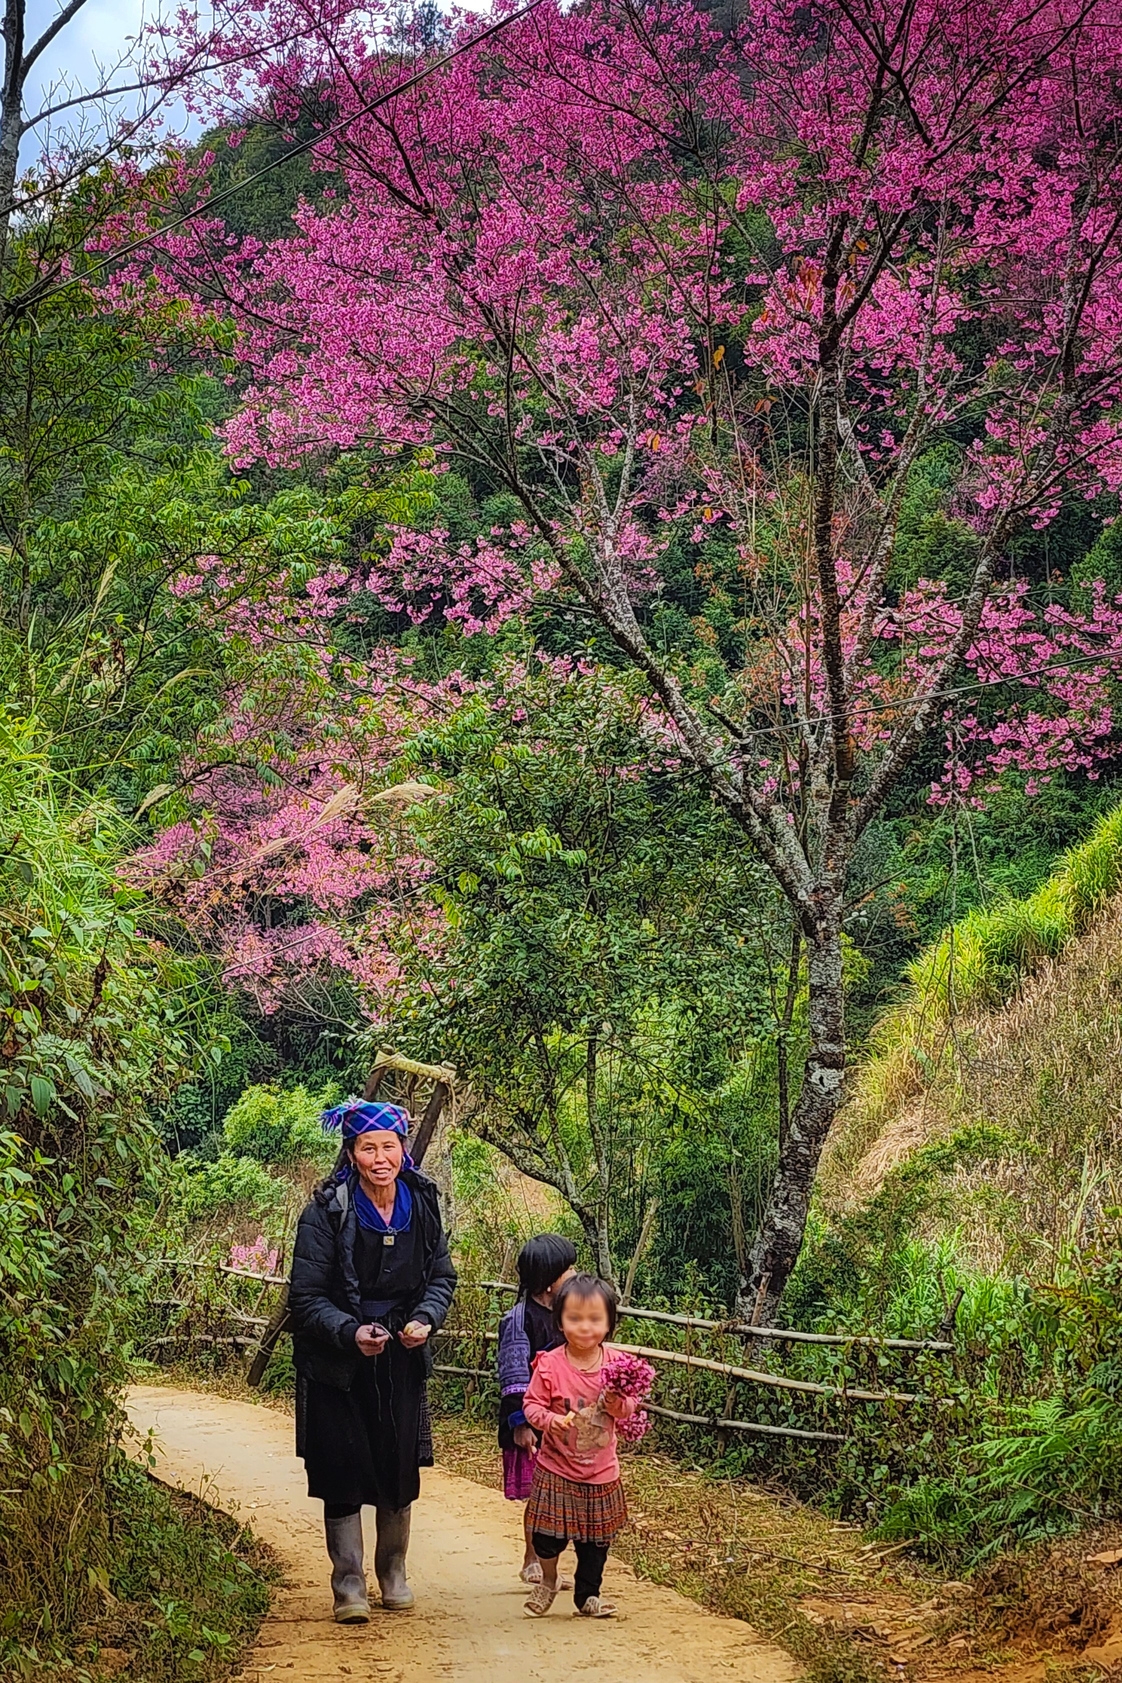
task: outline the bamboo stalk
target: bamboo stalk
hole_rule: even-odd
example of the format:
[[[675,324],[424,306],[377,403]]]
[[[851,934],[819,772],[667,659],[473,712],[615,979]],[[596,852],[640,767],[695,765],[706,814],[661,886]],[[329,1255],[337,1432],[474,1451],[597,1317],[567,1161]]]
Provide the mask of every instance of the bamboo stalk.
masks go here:
[[[845,1400],[914,1403],[928,1400],[915,1394],[899,1392],[877,1392],[829,1386],[739,1367],[709,1359],[660,1349],[615,1343],[614,1348],[653,1361],[663,1361],[722,1374],[734,1378],[771,1387],[835,1397]]]
[[[720,1418],[680,1412],[644,1401],[643,1408],[649,1413],[678,1422],[706,1426],[712,1429],[734,1430],[820,1441],[841,1442],[849,1441],[845,1435],[821,1431],[784,1427],[730,1418]]]
[[[924,1396],[900,1392],[878,1392],[832,1386],[739,1367],[706,1358],[663,1349],[622,1344],[613,1341],[613,1348],[657,1362],[662,1361],[721,1374],[731,1378],[772,1387],[851,1400],[886,1402],[891,1401],[908,1403],[928,1401]],[[436,1335],[466,1337],[472,1335],[446,1327]],[[492,1332],[483,1334],[483,1343],[496,1343],[498,1335]]]
[[[238,1336],[217,1336],[200,1333],[185,1333],[177,1335],[169,1335],[142,1341],[145,1345],[162,1346],[173,1344],[198,1343],[213,1345],[236,1346],[247,1348],[255,1348],[258,1342],[255,1338]]]
[[[647,1204],[635,1248],[629,1264],[620,1300],[622,1305],[627,1305],[630,1301],[638,1269],[650,1246],[654,1233],[659,1204],[658,1197],[652,1197]]]
[[[885,1338],[864,1334],[828,1334],[750,1325],[739,1321],[718,1321],[629,1306],[620,1306],[619,1316],[650,1320],[662,1323],[728,1334],[733,1333],[780,1341],[835,1346],[864,1346],[880,1348],[952,1352],[955,1348],[953,1343],[940,1340],[920,1340]],[[480,1289],[517,1293],[518,1287],[505,1282],[480,1281]]]
[[[266,1275],[242,1269],[225,1264],[219,1264],[218,1271],[228,1275],[260,1281],[267,1284],[287,1285],[291,1282],[287,1276],[277,1275]]]
[[[456,1084],[457,1070],[454,1066],[426,1064],[394,1052],[387,1048],[381,1048],[376,1056],[372,1073],[380,1070],[389,1069],[443,1083],[450,1088],[455,1088]]]

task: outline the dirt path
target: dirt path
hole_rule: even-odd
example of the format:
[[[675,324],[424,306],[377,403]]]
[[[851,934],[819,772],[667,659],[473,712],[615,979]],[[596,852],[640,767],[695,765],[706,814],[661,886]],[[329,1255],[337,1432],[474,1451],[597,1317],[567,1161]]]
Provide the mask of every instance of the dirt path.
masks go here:
[[[339,1679],[387,1683],[575,1683],[793,1683],[799,1670],[788,1654],[759,1640],[745,1623],[716,1616],[670,1591],[638,1580],[624,1565],[610,1561],[605,1586],[621,1608],[620,1620],[591,1625],[571,1617],[571,1597],[561,1597],[549,1618],[537,1622],[524,1617],[517,1565],[521,1557],[520,1510],[495,1493],[439,1469],[427,1472],[414,1518],[410,1573],[419,1604],[409,1615],[375,1613],[369,1626],[339,1627],[332,1622],[320,1507],[307,1499],[302,1468],[293,1456],[291,1420],[263,1407],[210,1394],[159,1387],[137,1387],[128,1399],[131,1419],[141,1435],[155,1429],[158,1476],[211,1499],[248,1522],[283,1558],[289,1570],[243,1674],[246,1683]]]

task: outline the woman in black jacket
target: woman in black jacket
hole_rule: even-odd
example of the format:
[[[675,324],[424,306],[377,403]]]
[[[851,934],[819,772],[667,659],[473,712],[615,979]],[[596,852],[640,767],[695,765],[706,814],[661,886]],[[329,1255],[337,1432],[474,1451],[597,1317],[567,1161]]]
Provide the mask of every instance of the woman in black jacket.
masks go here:
[[[305,1462],[310,1496],[323,1500],[337,1622],[364,1622],[369,1616],[360,1507],[372,1504],[376,1510],[375,1568],[385,1609],[404,1609],[414,1604],[405,1569],[411,1505],[419,1493],[419,1467],[432,1464],[425,1388],[432,1369],[431,1336],[446,1319],[456,1283],[434,1184],[417,1170],[405,1150],[409,1118],[398,1106],[353,1100],[325,1114],[324,1126],[342,1128],[344,1150],[338,1170],[316,1189],[298,1224],[289,1291],[297,1375],[297,1453]]]

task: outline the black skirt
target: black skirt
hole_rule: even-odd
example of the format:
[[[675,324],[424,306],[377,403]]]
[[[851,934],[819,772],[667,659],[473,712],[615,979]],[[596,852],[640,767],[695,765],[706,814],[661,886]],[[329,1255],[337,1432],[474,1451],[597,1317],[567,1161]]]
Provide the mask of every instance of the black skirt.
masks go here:
[[[379,1357],[363,1360],[349,1391],[309,1379],[300,1379],[297,1390],[297,1451],[305,1462],[309,1496],[334,1505],[374,1505],[398,1510],[417,1499],[420,1487],[419,1466],[432,1464],[431,1439],[428,1425],[423,1351],[406,1349],[394,1340]]]
[[[416,1294],[413,1233],[398,1234],[394,1246],[383,1249],[381,1237],[360,1229],[355,1254],[364,1317],[385,1324],[394,1335],[381,1356],[361,1359],[349,1391],[301,1376],[297,1385],[297,1453],[305,1462],[309,1496],[339,1506],[373,1505],[397,1510],[412,1503],[420,1493],[419,1467],[432,1464],[431,1431],[427,1407],[425,1350],[406,1350],[397,1339]]]

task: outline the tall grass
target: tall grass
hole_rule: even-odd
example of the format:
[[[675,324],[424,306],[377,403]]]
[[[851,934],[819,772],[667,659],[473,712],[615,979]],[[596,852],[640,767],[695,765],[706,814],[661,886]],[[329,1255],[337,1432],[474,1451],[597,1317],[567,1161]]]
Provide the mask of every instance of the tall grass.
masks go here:
[[[964,1022],[1007,1001],[1022,982],[1064,951],[1122,887],[1122,808],[1121,804],[1100,819],[1088,840],[1065,854],[1054,874],[1031,895],[967,913],[906,968],[902,998],[876,1025],[870,1040],[870,1055],[857,1074],[827,1170],[827,1187],[838,1196],[860,1158],[890,1120],[897,1117],[927,1088],[956,1077],[959,1059],[959,1035]]]

